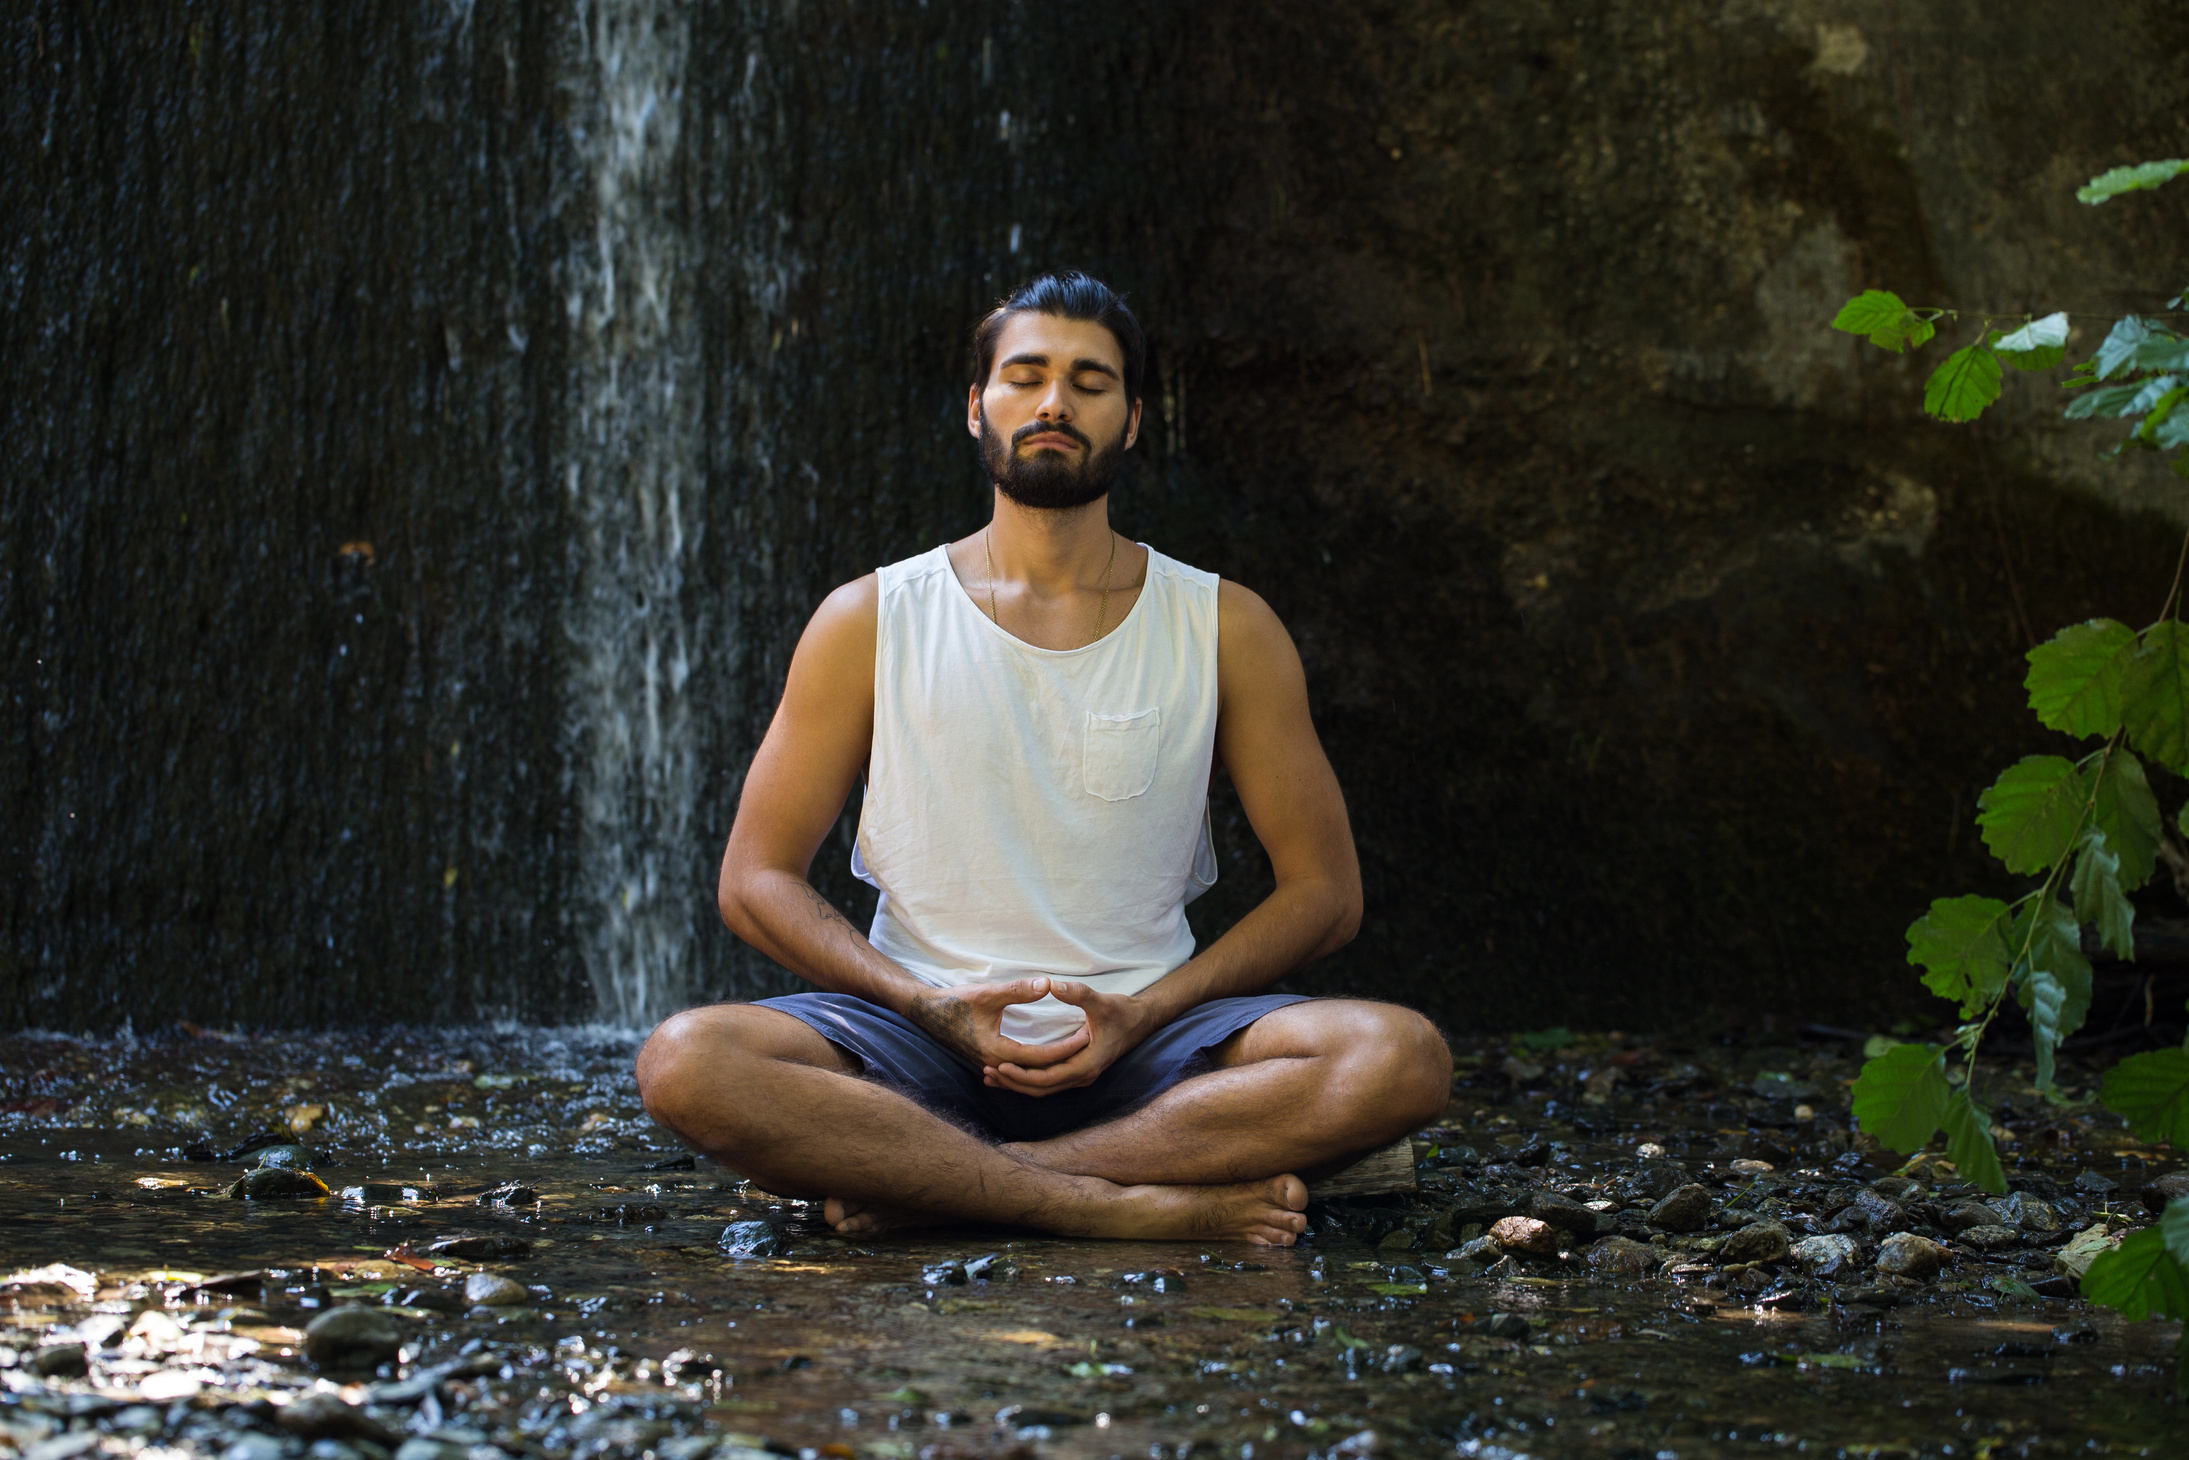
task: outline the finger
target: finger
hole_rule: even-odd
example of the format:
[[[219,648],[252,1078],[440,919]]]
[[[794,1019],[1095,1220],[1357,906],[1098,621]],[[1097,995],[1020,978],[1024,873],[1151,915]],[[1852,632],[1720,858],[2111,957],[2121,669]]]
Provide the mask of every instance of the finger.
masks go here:
[[[985,1063],[998,1064],[1008,1062],[1031,1068],[1053,1065],[1075,1054],[1087,1045],[1091,1037],[1088,1026],[1083,1023],[1078,1029],[1061,1039],[1040,1045],[1028,1045],[1000,1035],[990,1042],[990,1047],[983,1051]]]
[[[1084,1078],[1056,1084],[1035,1084],[1014,1076],[1006,1070],[999,1069],[991,1084],[1026,1096],[1039,1097],[1078,1087],[1089,1082]]]
[[[1051,991],[1051,980],[1046,977],[1035,977],[996,983],[978,983],[959,986],[952,991],[955,996],[984,1008],[1036,1002]]]
[[[998,1073],[1018,1084],[1049,1090],[1064,1088],[1091,1079],[1096,1072],[1091,1055],[1084,1053],[1069,1060],[1041,1068],[1030,1068],[1009,1064],[998,1065]]]

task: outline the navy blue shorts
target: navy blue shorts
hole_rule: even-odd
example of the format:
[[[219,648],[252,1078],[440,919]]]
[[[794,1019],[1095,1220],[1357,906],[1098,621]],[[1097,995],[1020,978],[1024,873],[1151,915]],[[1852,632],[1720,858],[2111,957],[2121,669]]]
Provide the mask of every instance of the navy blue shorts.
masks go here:
[[[1207,1052],[1267,1013],[1308,999],[1293,995],[1266,995],[1217,999],[1196,1006],[1151,1035],[1086,1086],[1037,1097],[985,1085],[979,1068],[971,1068],[908,1020],[849,994],[810,992],[759,1000],[755,1006],[779,1010],[800,1020],[857,1060],[867,1074],[928,1108],[999,1141],[1045,1140],[1123,1113],[1207,1068]]]

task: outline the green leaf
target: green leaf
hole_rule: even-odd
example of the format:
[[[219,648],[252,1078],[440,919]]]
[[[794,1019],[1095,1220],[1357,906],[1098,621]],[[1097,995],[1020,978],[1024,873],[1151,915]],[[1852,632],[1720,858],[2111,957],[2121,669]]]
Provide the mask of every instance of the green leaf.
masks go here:
[[[2159,1228],[2147,1228],[2129,1234],[2118,1246],[2097,1256],[2084,1276],[2081,1289],[2086,1299],[2115,1309],[2134,1322],[2157,1316],[2189,1316],[2189,1272],[2171,1255]]]
[[[2189,631],[2178,618],[2161,621],[2146,633],[2142,646],[2122,672],[2122,717],[2131,744],[2142,754],[2179,773],[2189,770]]]
[[[2059,982],[2065,991],[2060,1018],[2061,1037],[2073,1033],[2086,1019],[2091,1001],[2092,967],[2080,951],[2080,929],[2071,909],[2052,898],[2034,898],[2024,904],[2008,941],[2017,952],[2027,947],[2027,968],[2043,970]],[[2027,981],[2019,985],[2022,1006],[2028,1010],[2030,997]]]
[[[1950,355],[1931,376],[1925,385],[1924,410],[1933,417],[1951,422],[1965,422],[1976,419],[2001,393],[2003,373],[1998,358],[1986,343],[1968,345]]]
[[[2030,707],[2046,727],[2079,737],[2111,735],[2119,726],[2121,673],[2138,648],[2134,630],[2117,621],[2101,617],[2061,629],[2052,639],[2027,651],[2026,658],[2031,667],[2025,678]]]
[[[2154,322],[2139,316],[2127,315],[2117,321],[2095,356],[2097,379],[2108,379],[2133,365],[2138,351],[2154,334]]]
[[[2063,418],[2073,420],[2123,416],[2136,413],[2130,408],[2141,388],[2139,381],[2090,390],[2071,401],[2063,413]]]
[[[2026,371],[2052,368],[2062,361],[2069,331],[2068,315],[2064,312],[2057,312],[2008,333],[1993,333],[1991,347],[2017,369]]]
[[[1955,1091],[1946,1100],[1941,1121],[1947,1136],[1948,1154],[1961,1176],[1996,1196],[2006,1194],[2007,1182],[1991,1135],[1988,1113],[1976,1105],[1964,1089]]]
[[[2176,385],[2151,405],[2149,413],[2135,431],[2137,438],[2147,445],[2159,445],[2162,436],[2170,438],[2174,433],[2167,429],[2178,412],[2178,408],[2184,397],[2189,395],[2189,387]]]
[[[2139,1140],[2163,1140],[2180,1151],[2189,1151],[2189,1051],[2175,1047],[2128,1056],[2104,1074],[2099,1097],[2104,1106],[2128,1120],[2132,1130]]]
[[[2116,747],[2105,761],[2092,805],[2091,824],[2105,835],[2108,845],[2119,857],[2119,885],[2125,893],[2144,886],[2155,870],[2161,836],[2160,815],[2140,761],[2125,747]]]
[[[2120,883],[2120,857],[2110,848],[2103,832],[2091,827],[2083,837],[2071,881],[2076,918],[2096,926],[2102,945],[2123,961],[2134,961],[2133,933],[2134,909],[2124,897]]]
[[[1943,1050],[1931,1044],[1902,1044],[1866,1062],[1852,1089],[1853,1112],[1862,1131],[1875,1135],[1886,1147],[1907,1155],[1923,1148],[1940,1125],[1951,1092],[1944,1075]]]
[[[2158,409],[2178,384],[2177,378],[2171,374],[2142,379],[2135,382],[2135,393],[2116,413],[2123,418]]]
[[[1914,312],[1893,292],[1881,290],[1868,290],[1848,301],[1831,323],[1831,328],[1867,337],[1875,346],[1897,353],[1910,346],[1919,347],[1935,335],[1933,326]]]
[[[2003,772],[1995,783],[1980,795],[1978,821],[1986,845],[2014,873],[2029,875],[2046,872],[2069,850],[2087,793],[2072,763],[2060,756],[2030,756]]]
[[[2179,1263],[2189,1266],[2189,1198],[2176,1198],[2168,1203],[2161,1216],[2160,1227],[2166,1247]]]
[[[2076,193],[2077,200],[2090,205],[2097,205],[2126,192],[2158,187],[2189,170],[2189,159],[2170,159],[2116,167],[2096,176]]]
[[[2031,1026],[2036,1065],[2035,1086],[2041,1092],[2052,1088],[2056,1071],[2054,1053],[2061,1039],[2060,1023],[2066,998],[2066,989],[2052,973],[2038,969],[2026,969],[2023,974],[2020,990],[2021,1001],[2028,1014]]]
[[[2132,363],[2138,371],[2164,372],[2189,368],[2189,341],[2162,327],[2154,326],[2151,337],[2136,349]]]
[[[2012,960],[2005,937],[2011,925],[2009,907],[1999,900],[1978,896],[1934,900],[1929,912],[1907,929],[1908,961],[1927,970],[1921,982],[1936,995],[1962,1004],[1962,1018],[1968,1018],[2004,988]]]

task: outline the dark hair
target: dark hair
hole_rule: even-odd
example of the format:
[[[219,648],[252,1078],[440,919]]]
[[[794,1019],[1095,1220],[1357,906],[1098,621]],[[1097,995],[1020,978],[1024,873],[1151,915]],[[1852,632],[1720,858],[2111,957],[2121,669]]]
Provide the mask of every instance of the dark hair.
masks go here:
[[[1146,340],[1140,324],[1126,304],[1123,296],[1085,273],[1075,270],[1041,275],[1020,286],[982,318],[974,333],[978,368],[977,383],[984,387],[991,375],[998,337],[1009,320],[1019,313],[1034,312],[1096,323],[1108,329],[1117,341],[1123,358],[1123,387],[1128,403],[1141,399],[1146,359]]]

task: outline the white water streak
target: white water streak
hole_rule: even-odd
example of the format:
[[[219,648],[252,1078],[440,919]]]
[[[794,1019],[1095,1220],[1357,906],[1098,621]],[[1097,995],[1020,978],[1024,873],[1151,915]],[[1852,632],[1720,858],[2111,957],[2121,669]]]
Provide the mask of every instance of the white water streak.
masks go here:
[[[696,899],[706,897],[691,817],[700,779],[698,723],[686,688],[696,643],[682,600],[686,566],[695,551],[704,474],[698,319],[686,289],[699,259],[686,212],[680,151],[690,33],[689,7],[674,0],[586,0],[572,8],[564,71],[569,134],[591,194],[570,201],[593,212],[592,235],[563,261],[571,356],[559,452],[573,517],[574,590],[567,613],[579,905],[569,909],[605,1022],[643,1029],[681,1005],[691,985]]]

